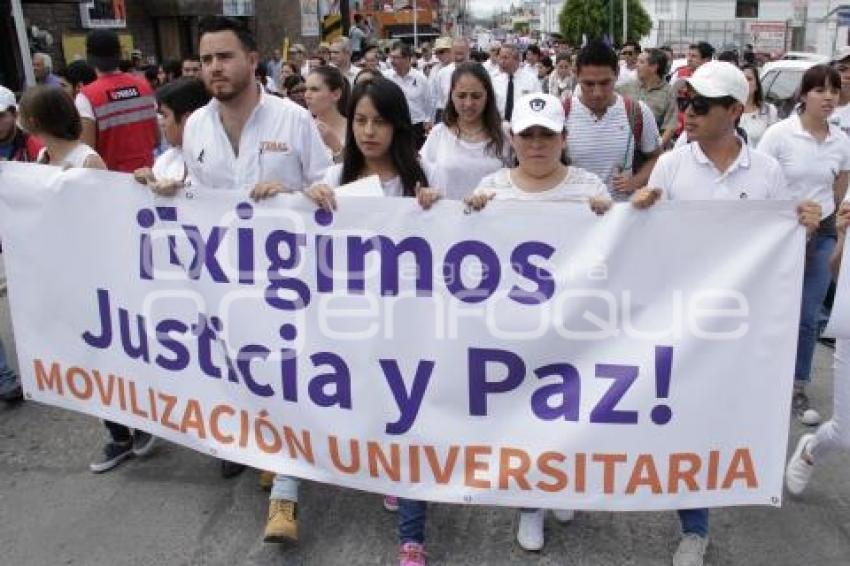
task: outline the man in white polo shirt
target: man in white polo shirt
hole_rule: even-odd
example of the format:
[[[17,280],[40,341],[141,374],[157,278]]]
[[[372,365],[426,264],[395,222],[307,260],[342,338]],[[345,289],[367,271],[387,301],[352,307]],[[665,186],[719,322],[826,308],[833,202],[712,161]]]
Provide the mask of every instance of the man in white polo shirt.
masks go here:
[[[421,148],[424,143],[426,133],[430,130],[433,107],[430,92],[429,82],[425,74],[411,66],[412,50],[410,45],[398,40],[391,48],[390,55],[392,69],[385,73],[385,77],[398,85],[404,93],[407,100],[411,119],[416,135],[417,147]]]
[[[259,56],[253,34],[238,20],[221,16],[208,16],[199,22],[202,77],[213,98],[208,105],[195,111],[185,125],[183,150],[190,178],[199,185],[213,189],[246,191],[255,199],[267,198],[282,192],[300,191],[321,179],[330,164],[324,144],[309,112],[289,100],[267,95],[254,79],[254,72]],[[298,479],[279,475],[274,478],[265,537],[266,542],[297,540],[297,515]]]
[[[688,98],[684,98],[685,128],[692,142],[661,156],[652,172],[647,186],[635,192],[631,202],[638,208],[647,208],[659,199],[682,200],[749,200],[756,199],[791,200],[783,172],[775,159],[750,147],[737,135],[735,127],[742,113],[748,97],[748,84],[742,72],[732,64],[724,62],[704,63],[688,80]],[[708,539],[708,509],[679,510],[683,535],[673,559],[674,566],[702,566]],[[820,222],[820,205],[812,201],[802,201],[798,207],[799,222],[812,232]]]
[[[577,57],[577,78],[580,91],[565,103],[567,110],[567,150],[571,164],[596,174],[606,184],[613,199],[624,202],[637,189],[645,185],[654,164],[661,152],[660,140],[655,118],[650,108],[639,100],[625,98],[614,91],[619,71],[619,60],[613,49],[600,41],[594,41],[582,48]],[[636,164],[636,158],[643,162]]]

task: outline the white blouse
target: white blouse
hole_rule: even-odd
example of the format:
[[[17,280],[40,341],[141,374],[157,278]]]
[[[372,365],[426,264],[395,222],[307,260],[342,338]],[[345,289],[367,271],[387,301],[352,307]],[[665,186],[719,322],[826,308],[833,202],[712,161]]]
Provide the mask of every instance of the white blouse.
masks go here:
[[[461,200],[470,195],[484,177],[497,171],[507,164],[509,152],[509,145],[506,139],[500,155],[496,156],[486,150],[487,141],[477,142],[469,142],[461,139],[445,124],[441,123],[434,127],[420,151],[420,158],[431,188],[439,190],[446,199]]]

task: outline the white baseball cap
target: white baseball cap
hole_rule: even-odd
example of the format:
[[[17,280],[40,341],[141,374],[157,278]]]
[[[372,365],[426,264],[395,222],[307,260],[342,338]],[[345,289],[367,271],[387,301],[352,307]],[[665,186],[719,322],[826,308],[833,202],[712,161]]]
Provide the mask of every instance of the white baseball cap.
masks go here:
[[[0,112],[5,112],[9,110],[9,108],[17,109],[16,99],[14,93],[6,87],[0,86]]]
[[[720,61],[710,61],[700,66],[686,81],[700,95],[711,98],[729,96],[745,105],[748,99],[749,89],[746,77],[740,69],[731,63]]]
[[[561,101],[553,95],[540,93],[531,93],[522,97],[517,101],[512,114],[511,131],[518,134],[534,126],[540,126],[560,134],[565,128],[565,112]]]

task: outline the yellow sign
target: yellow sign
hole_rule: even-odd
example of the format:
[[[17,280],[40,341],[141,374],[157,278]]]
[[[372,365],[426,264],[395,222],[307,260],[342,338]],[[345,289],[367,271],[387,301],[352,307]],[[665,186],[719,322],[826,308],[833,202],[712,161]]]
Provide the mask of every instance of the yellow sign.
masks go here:
[[[76,60],[86,60],[86,34],[79,34],[67,33],[62,35],[62,42],[65,64],[69,64]],[[134,43],[132,35],[128,33],[118,33],[121,46],[121,55],[122,59],[130,59],[131,52],[134,48]]]

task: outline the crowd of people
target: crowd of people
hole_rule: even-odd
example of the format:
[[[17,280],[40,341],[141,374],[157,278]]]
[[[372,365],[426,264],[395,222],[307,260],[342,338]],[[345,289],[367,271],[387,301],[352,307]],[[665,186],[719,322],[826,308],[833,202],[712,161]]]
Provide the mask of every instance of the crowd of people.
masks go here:
[[[807,396],[822,304],[837,269],[850,216],[850,204],[844,203],[850,169],[850,51],[843,49],[831,64],[815,65],[803,75],[797,108],[783,120],[765,99],[753,58],[718,57],[705,41],[690,46],[686,66],[670,73],[671,52],[628,42],[618,51],[602,41],[592,41],[575,50],[563,44],[547,47],[492,43],[485,52],[473,51],[466,39],[442,37],[416,47],[396,41],[385,51],[371,44],[359,20],[348,34],[309,53],[301,43],[290,46],[285,61],[276,49],[265,62],[251,32],[239,20],[213,15],[200,21],[198,56],[159,66],[124,68],[118,36],[111,30],[94,30],[87,36],[87,61],[76,61],[54,75],[49,59],[41,53],[33,57],[37,81],[18,98],[0,86],[0,159],[33,162],[69,168],[107,169],[131,174],[157,194],[169,198],[191,183],[210,189],[242,190],[258,201],[284,192],[302,192],[321,208],[336,209],[335,188],[377,174],[386,197],[414,198],[426,209],[443,199],[463,200],[471,213],[485,208],[490,200],[583,202],[601,216],[617,203],[647,209],[659,200],[776,199],[797,201],[799,221],[808,231],[792,413],[813,427],[822,421]],[[837,341],[833,419],[801,438],[786,470],[787,487],[792,494],[802,494],[821,458],[833,449],[850,449],[850,343]],[[265,538],[269,543],[298,540],[298,478],[262,472],[259,482],[271,491]],[[398,513],[401,566],[425,564],[426,503],[387,495],[383,506]],[[104,473],[131,457],[149,454],[157,441],[149,433],[106,422],[109,439],[90,470]],[[708,509],[679,510],[683,533],[672,561],[677,566],[702,565],[709,534]],[[516,537],[521,548],[533,551],[544,547],[543,509],[521,509]],[[0,396],[9,403],[22,399],[21,386],[0,350]],[[245,470],[241,464],[221,461],[222,474],[229,478]],[[555,511],[556,519],[569,522],[574,514],[567,509]]]

